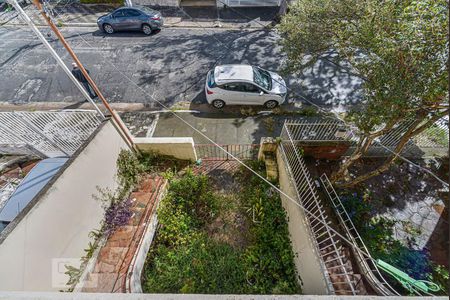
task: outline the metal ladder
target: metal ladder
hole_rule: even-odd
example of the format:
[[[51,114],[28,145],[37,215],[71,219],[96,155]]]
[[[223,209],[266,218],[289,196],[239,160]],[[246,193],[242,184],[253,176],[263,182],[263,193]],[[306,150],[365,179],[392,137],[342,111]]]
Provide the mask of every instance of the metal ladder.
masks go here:
[[[353,244],[352,249],[357,262],[360,269],[367,281],[377,294],[387,296],[398,296],[400,295],[385,279],[380,272],[363,241],[336,192],[326,174],[322,174],[320,177],[321,184],[330,199],[339,221],[343,228],[346,236]],[[363,255],[363,253],[364,253],[370,256]]]

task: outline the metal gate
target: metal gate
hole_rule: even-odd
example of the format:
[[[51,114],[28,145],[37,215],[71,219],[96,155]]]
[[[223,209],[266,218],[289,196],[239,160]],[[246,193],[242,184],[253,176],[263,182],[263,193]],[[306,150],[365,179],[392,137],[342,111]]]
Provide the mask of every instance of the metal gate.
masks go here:
[[[42,156],[49,157],[70,156],[83,144],[100,124],[102,122],[95,111],[60,111],[56,112],[0,112],[0,149],[9,147],[13,149],[18,148],[19,152],[28,147],[33,149]]]
[[[204,160],[217,160],[222,161],[233,160],[233,156],[240,160],[257,160],[258,151],[260,146],[259,144],[224,144],[220,146],[226,150],[226,152],[221,149],[213,144],[195,144],[195,148],[198,158]]]

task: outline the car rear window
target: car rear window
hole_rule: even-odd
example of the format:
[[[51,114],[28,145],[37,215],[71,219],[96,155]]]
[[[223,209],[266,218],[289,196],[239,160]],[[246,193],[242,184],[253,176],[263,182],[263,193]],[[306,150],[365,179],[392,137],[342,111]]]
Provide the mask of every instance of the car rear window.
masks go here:
[[[158,11],[152,9],[147,7],[142,7],[142,6],[138,8],[142,11],[143,11],[148,14],[154,15],[158,14]]]
[[[214,75],[214,72],[212,71],[211,70],[208,74],[208,87],[212,88],[216,86]]]

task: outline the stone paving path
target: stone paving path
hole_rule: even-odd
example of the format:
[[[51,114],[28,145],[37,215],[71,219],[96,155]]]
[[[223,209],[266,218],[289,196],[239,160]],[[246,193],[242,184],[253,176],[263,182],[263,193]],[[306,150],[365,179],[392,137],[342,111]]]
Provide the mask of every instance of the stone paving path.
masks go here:
[[[160,177],[148,177],[141,181],[138,191],[131,193],[130,197],[133,202],[132,206],[133,216],[126,226],[123,226],[114,232],[107,240],[104,246],[100,249],[94,269],[89,273],[81,292],[89,292],[119,293],[127,291],[126,282],[126,278],[130,271],[133,258],[138,249],[139,244],[151,217],[156,211],[158,196],[162,190],[165,180]]]

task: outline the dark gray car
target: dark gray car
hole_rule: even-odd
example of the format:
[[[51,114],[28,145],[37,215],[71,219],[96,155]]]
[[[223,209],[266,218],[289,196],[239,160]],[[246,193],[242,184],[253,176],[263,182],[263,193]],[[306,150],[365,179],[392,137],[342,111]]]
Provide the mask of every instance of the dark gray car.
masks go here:
[[[111,34],[117,31],[142,30],[145,34],[150,35],[153,31],[162,29],[163,23],[163,18],[160,12],[143,6],[135,6],[131,7],[121,7],[108,14],[98,18],[97,22],[99,29],[109,34]]]

